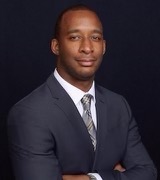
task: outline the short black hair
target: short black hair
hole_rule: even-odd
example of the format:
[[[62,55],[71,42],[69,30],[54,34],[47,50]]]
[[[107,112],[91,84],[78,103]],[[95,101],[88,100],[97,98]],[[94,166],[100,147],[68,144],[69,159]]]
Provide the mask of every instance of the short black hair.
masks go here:
[[[74,5],[67,8],[62,11],[58,17],[55,25],[54,32],[54,38],[58,39],[59,36],[60,26],[63,16],[66,12],[71,11],[84,10],[88,10],[96,14],[97,15],[96,11],[91,8],[88,6],[81,4],[77,4],[79,5]]]

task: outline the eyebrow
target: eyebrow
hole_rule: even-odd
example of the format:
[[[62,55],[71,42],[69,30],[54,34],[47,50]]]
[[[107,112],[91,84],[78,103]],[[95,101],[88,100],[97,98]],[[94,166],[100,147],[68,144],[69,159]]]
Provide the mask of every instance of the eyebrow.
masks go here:
[[[72,29],[68,31],[67,34],[77,33],[81,31],[77,29]],[[93,33],[97,33],[103,35],[103,34],[102,30],[96,29],[92,30]]]

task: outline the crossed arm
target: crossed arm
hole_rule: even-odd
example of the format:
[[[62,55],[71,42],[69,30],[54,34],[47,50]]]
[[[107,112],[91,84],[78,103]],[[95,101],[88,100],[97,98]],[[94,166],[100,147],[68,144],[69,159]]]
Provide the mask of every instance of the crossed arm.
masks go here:
[[[64,180],[90,180],[89,176],[87,175],[63,175],[62,178]],[[124,172],[125,170],[124,166],[123,168],[122,166],[119,162],[114,168],[114,170],[116,170],[120,172]]]
[[[56,156],[53,152],[54,143],[51,139],[50,133],[46,127],[42,124],[39,125],[39,119],[42,117],[34,111],[34,115],[31,108],[21,107],[23,114],[18,107],[18,109],[10,114],[10,120],[8,124],[9,139],[11,155],[12,160],[14,167],[14,172],[17,180],[38,180],[51,180],[55,179],[62,180],[89,180],[89,175],[65,175],[61,176],[61,172],[58,160]],[[119,180],[117,179],[126,180],[156,180],[156,170],[142,143],[141,142],[140,138],[135,121],[131,120],[129,127],[128,134],[127,145],[125,153],[123,157],[123,161],[124,168],[118,163],[113,169],[108,171],[100,168],[98,172],[103,180],[109,179],[110,180]],[[35,121],[27,121],[32,118]]]

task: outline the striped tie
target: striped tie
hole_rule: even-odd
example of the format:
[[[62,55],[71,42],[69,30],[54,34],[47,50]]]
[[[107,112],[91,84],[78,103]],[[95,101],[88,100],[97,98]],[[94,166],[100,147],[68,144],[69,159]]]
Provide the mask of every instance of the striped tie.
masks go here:
[[[81,100],[82,106],[83,104],[83,109],[84,109],[82,117],[85,123],[91,138],[93,146],[94,146],[94,151],[96,148],[96,130],[93,122],[91,113],[90,108],[92,95],[88,94],[86,94],[86,96],[85,94]]]

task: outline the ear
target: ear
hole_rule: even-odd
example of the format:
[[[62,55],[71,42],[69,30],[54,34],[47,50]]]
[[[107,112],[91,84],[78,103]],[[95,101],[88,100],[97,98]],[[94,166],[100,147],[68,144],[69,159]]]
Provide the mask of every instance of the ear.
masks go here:
[[[51,48],[52,52],[56,55],[59,55],[59,44],[57,39],[52,39],[51,44]]]
[[[107,45],[105,40],[103,40],[103,55],[104,55],[106,51]]]

